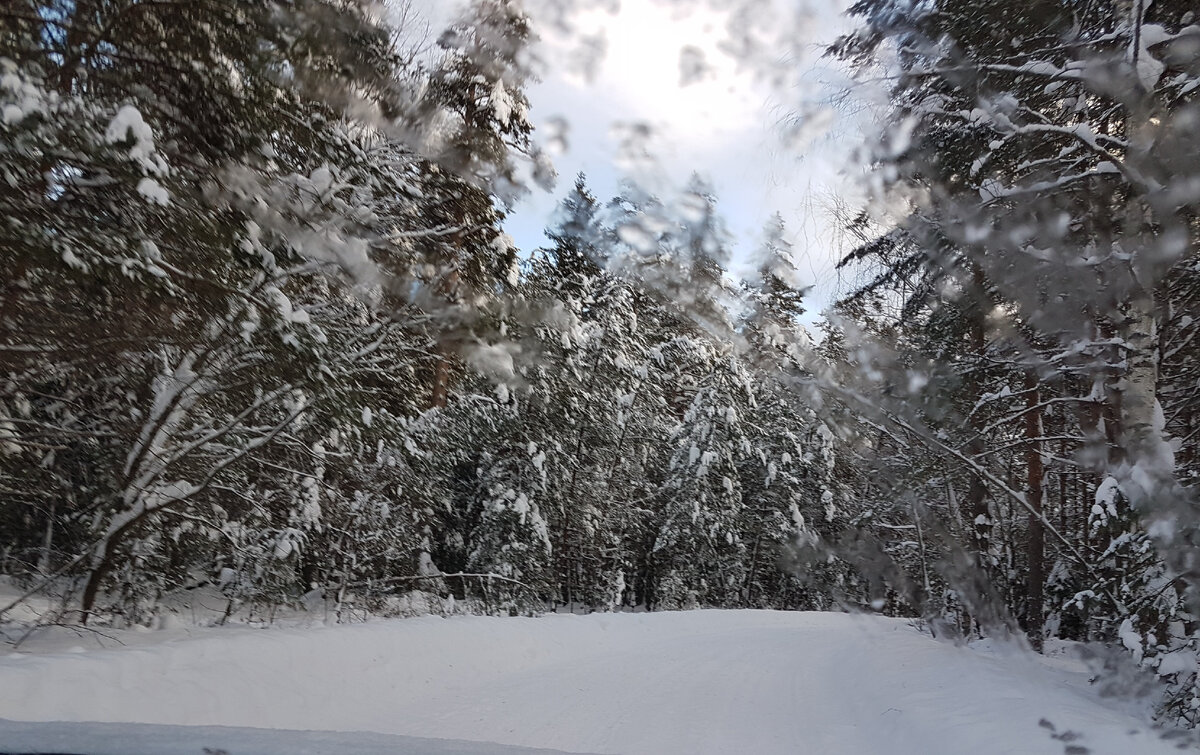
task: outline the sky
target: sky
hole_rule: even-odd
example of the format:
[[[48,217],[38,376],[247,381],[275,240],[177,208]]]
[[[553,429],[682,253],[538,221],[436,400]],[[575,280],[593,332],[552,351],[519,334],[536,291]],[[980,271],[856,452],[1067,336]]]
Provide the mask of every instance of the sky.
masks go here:
[[[603,202],[615,194],[622,178],[631,177],[658,196],[671,196],[697,172],[715,188],[719,209],[734,236],[733,277],[748,275],[763,227],[775,211],[781,213],[794,246],[800,283],[811,286],[808,318],[811,323],[836,296],[841,282],[834,266],[843,249],[837,224],[828,211],[835,195],[853,204],[859,202],[856,152],[863,141],[862,114],[831,103],[846,90],[847,76],[821,54],[826,46],[849,27],[844,0],[619,0],[582,2],[567,17],[573,29],[567,33],[537,9],[557,0],[530,0],[533,28],[541,40],[534,49],[542,79],[527,89],[536,141],[567,147],[553,155],[559,181],[551,193],[536,188],[513,208],[504,227],[526,253],[546,243],[543,230],[578,171],[586,172],[590,188]],[[621,145],[635,123],[650,126],[650,162],[624,159]],[[602,48],[601,58],[587,53]]]

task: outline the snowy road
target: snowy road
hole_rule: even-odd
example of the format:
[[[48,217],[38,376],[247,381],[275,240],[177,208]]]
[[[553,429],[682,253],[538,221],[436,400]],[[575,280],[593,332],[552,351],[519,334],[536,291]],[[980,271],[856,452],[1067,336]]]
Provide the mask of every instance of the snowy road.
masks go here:
[[[462,740],[591,753],[919,754],[1064,753],[1067,744],[1038,722],[1043,718],[1093,755],[1179,752],[1150,734],[1143,723],[1094,696],[1081,672],[1053,669],[1028,656],[971,650],[932,640],[902,621],[837,614],[706,611],[631,615],[551,616],[539,619],[425,618],[306,630],[201,629],[192,638],[112,650],[0,658],[0,718],[21,721],[92,721],[376,733],[459,741],[436,750],[411,740],[392,742],[393,752],[489,752]],[[387,739],[352,739],[312,734],[313,752],[366,752],[371,741],[387,752]],[[228,753],[296,752],[295,741],[261,732]],[[0,752],[28,748],[37,731],[0,722]],[[163,730],[152,728],[130,731],[129,753],[143,747]]]

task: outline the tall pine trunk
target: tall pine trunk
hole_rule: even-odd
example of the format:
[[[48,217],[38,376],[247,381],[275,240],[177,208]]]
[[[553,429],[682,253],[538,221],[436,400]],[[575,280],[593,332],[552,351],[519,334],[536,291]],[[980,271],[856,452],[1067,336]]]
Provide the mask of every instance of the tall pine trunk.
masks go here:
[[[1025,424],[1027,475],[1026,497],[1029,508],[1027,539],[1026,629],[1033,647],[1040,651],[1042,647],[1045,568],[1044,559],[1045,537],[1043,520],[1044,510],[1044,459],[1042,451],[1043,423],[1040,402],[1039,378],[1032,370],[1026,377],[1026,405]]]
[[[983,477],[975,471],[971,471],[967,496],[967,513],[970,518],[972,554],[981,578],[988,572],[992,526],[987,503],[987,489]],[[977,364],[981,364],[987,352],[985,315],[986,290],[983,272],[977,265],[973,265],[973,278],[975,301],[970,313],[970,347]],[[972,413],[967,421],[971,435],[966,450],[971,459],[979,459],[985,450],[981,434],[982,417],[977,413]],[[983,386],[976,381],[973,392],[976,397],[982,395]],[[967,625],[968,635],[970,631],[970,621],[968,617]]]

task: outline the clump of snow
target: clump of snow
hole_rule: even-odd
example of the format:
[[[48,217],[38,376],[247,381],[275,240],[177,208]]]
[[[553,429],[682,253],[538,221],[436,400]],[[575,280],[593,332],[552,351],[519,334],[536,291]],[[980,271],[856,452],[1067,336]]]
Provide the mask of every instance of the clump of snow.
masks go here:
[[[1158,664],[1157,671],[1159,675],[1164,676],[1181,673],[1186,674],[1195,673],[1198,669],[1197,655],[1189,650],[1179,650],[1161,655]]]
[[[7,126],[16,126],[33,114],[45,115],[47,111],[47,100],[50,95],[20,74],[15,62],[7,58],[0,58],[0,113],[0,122]]]
[[[506,257],[512,259],[506,274],[506,279],[509,285],[517,286],[520,276],[520,271],[517,261],[517,247],[515,239],[509,234],[501,232],[492,239],[491,246],[498,256],[502,259]]]
[[[1140,663],[1143,656],[1143,640],[1140,634],[1135,630],[1131,619],[1127,617],[1122,622],[1118,630],[1118,636],[1124,646],[1133,654],[1135,663]]]
[[[470,367],[480,373],[500,380],[512,380],[516,374],[513,356],[521,350],[518,344],[504,343],[489,344],[480,342],[467,349],[465,356],[467,362]]]
[[[152,129],[145,121],[140,111],[134,105],[123,105],[106,128],[105,141],[109,144],[120,144],[130,140],[132,144],[128,154],[129,158],[140,165],[148,174],[166,175],[168,171],[166,163],[156,151]]]
[[[511,122],[515,107],[514,101],[510,93],[502,80],[497,80],[494,84],[490,98],[493,110],[499,123],[504,126],[508,126]]]
[[[822,492],[821,500],[825,510],[826,521],[832,521],[836,518],[837,510],[832,491],[827,489]]]
[[[137,186],[138,193],[152,203],[166,206],[170,201],[170,197],[167,190],[153,178],[148,176],[141,179]]]
[[[1089,517],[1093,531],[1103,526],[1108,520],[1117,516],[1116,502],[1120,493],[1118,481],[1113,476],[1107,476],[1097,488]]]
[[[1166,67],[1164,63],[1155,58],[1148,48],[1150,44],[1149,38],[1145,34],[1144,26],[1140,38],[1140,48],[1136,63],[1136,73],[1140,84],[1148,91],[1152,91],[1158,83]]]

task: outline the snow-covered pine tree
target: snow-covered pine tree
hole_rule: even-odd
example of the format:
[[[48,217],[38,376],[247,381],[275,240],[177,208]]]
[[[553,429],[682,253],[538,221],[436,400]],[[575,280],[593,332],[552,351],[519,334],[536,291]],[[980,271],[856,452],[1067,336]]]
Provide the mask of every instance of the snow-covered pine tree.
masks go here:
[[[940,2],[921,9],[868,0],[854,8],[866,25],[835,48],[844,55],[870,57],[883,43],[897,45],[894,136],[881,158],[902,188],[921,192],[904,227],[926,254],[948,248],[987,286],[990,327],[1015,323],[1027,345],[1023,380],[1008,387],[1027,401],[1007,414],[1028,420],[1022,435],[1030,481],[1019,491],[975,463],[960,457],[1009,507],[1018,506],[1050,536],[1060,528],[1045,518],[1049,479],[1038,472],[1050,442],[1043,422],[1061,405],[1075,405],[1075,415],[1056,418],[1080,472],[1056,470],[1058,508],[1065,515],[1069,500],[1114,511],[1145,527],[1171,520],[1158,544],[1172,579],[1190,590],[1193,565],[1185,552],[1196,528],[1190,491],[1179,484],[1159,402],[1162,386],[1158,331],[1170,273],[1194,244],[1195,228],[1184,186],[1194,183],[1197,150],[1188,97],[1195,80],[1195,49],[1179,45],[1190,33],[1193,13],[1182,4],[1096,3],[1081,5]],[[1066,536],[1056,537],[1075,569],[1096,587],[1079,593],[1078,606],[1092,599],[1101,615],[1128,613],[1151,603],[1123,595],[1118,582],[1097,576],[1096,553],[1085,553]],[[1173,608],[1133,618],[1125,637],[1167,636]],[[1122,494],[1103,504],[1089,502],[1110,476]],[[1145,537],[1129,532],[1117,538],[1128,544]],[[969,456],[999,451],[976,446]]]
[[[798,319],[803,312],[804,290],[800,284],[782,217],[777,214],[768,222],[757,258],[757,275],[745,284],[748,308],[738,325],[748,344],[743,358],[754,373],[755,401],[745,409],[744,432],[752,451],[738,463],[743,500],[742,537],[748,548],[745,602],[768,607],[824,607],[830,594],[820,586],[827,577],[816,564],[799,580],[780,567],[795,549],[829,533],[821,526],[835,519],[833,470],[835,457],[832,434],[807,402],[813,395],[802,389],[806,362],[811,356],[811,344]]]
[[[100,1],[44,4],[38,12],[3,14],[3,163],[8,179],[0,190],[5,256],[5,333],[11,347],[4,353],[6,454],[0,470],[30,517],[6,507],[3,517],[21,522],[6,547],[19,544],[15,571],[87,574],[82,609],[92,612],[117,569],[132,606],[212,572],[217,561],[230,564],[245,543],[280,543],[289,527],[310,539],[337,528],[387,527],[353,513],[363,491],[344,477],[332,477],[327,449],[365,409],[402,415],[421,364],[412,358],[446,312],[416,295],[409,282],[422,279],[411,245],[444,234],[419,212],[417,197],[439,195],[439,175],[401,142],[391,119],[417,110],[420,72],[402,67],[375,3],[147,5]],[[485,193],[480,200],[488,264],[501,259],[500,279],[511,276],[512,248],[497,244],[497,215]],[[327,575],[340,566],[315,563],[294,547],[299,573]],[[374,451],[356,443],[349,466],[366,472]],[[300,517],[312,495],[322,497],[321,518]],[[282,595],[315,581],[293,575]],[[386,473],[361,488],[391,487]],[[231,544],[221,532],[239,531]]]

